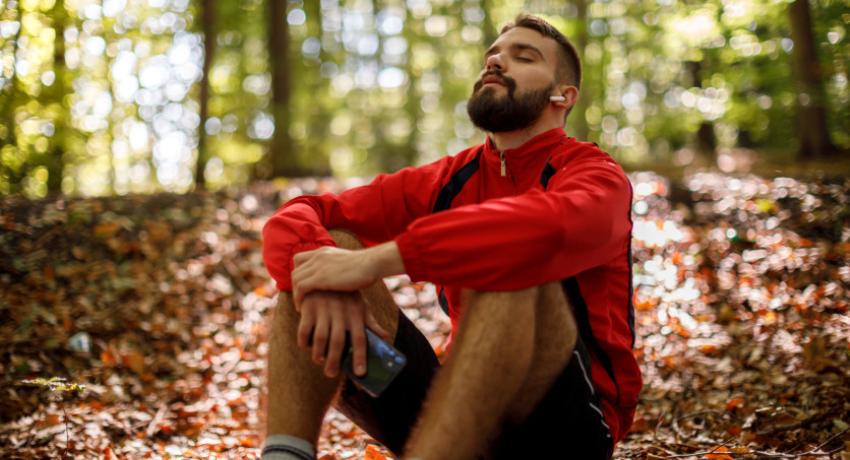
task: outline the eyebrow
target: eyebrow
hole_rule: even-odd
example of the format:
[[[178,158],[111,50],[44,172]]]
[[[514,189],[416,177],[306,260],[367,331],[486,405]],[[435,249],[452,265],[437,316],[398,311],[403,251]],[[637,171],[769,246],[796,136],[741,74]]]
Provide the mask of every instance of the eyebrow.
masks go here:
[[[510,45],[511,49],[520,51],[529,50],[535,53],[544,61],[546,61],[545,57],[541,51],[536,47],[530,44],[526,43],[515,43]],[[485,52],[484,57],[485,59],[491,55],[499,50],[499,48],[497,45],[493,45]]]

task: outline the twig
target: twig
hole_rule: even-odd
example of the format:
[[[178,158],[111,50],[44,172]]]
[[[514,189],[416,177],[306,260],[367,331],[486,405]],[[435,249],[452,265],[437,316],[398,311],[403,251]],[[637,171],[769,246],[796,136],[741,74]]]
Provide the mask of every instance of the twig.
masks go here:
[[[60,406],[63,412],[65,433],[66,435],[66,443],[65,447],[63,451],[63,457],[70,458],[70,452],[69,454],[70,444],[70,440],[68,426],[68,422],[69,422],[66,409],[64,405],[64,401],[59,400]]]
[[[718,449],[727,445],[736,438],[734,437],[736,436],[732,436],[722,443],[714,447],[709,453],[713,453]]]
[[[833,450],[825,452],[816,452],[823,447],[834,440],[842,436],[850,430],[850,428],[846,428],[840,432],[831,436],[823,442],[809,451],[800,453],[783,453],[779,452],[775,453],[762,451],[748,450],[745,452],[738,452],[734,451],[722,452],[723,455],[733,456],[752,455],[756,455],[769,458],[785,458],[790,459],[799,458],[807,456],[830,456],[844,448],[842,446]],[[666,459],[685,458],[685,457],[704,456],[715,453],[716,450],[723,446],[722,443],[709,451],[696,452],[685,454],[676,454],[660,458]],[[723,443],[725,444],[732,440],[730,440]]]
[[[825,441],[820,444],[813,449],[808,453],[804,453],[803,455],[809,455],[813,453],[815,451],[820,449],[832,441],[842,436],[849,431],[850,431],[850,427],[849,427],[847,428],[846,428],[840,432],[830,437]]]
[[[777,425],[771,428],[767,429],[757,432],[758,435],[763,436],[769,436],[774,434],[778,432],[787,431],[799,428],[809,424],[817,418],[821,418],[821,414],[815,414],[815,415],[793,422],[787,424]]]
[[[673,454],[662,458],[668,459],[707,455],[715,453],[718,449],[727,445],[736,438],[733,436],[719,444],[709,451],[705,452],[696,452],[685,454]],[[721,452],[724,454],[728,454],[730,452]]]
[[[158,430],[158,426],[161,422],[165,414],[167,408],[165,404],[161,404],[153,418],[149,424],[146,430],[146,434],[148,438],[152,437]]]

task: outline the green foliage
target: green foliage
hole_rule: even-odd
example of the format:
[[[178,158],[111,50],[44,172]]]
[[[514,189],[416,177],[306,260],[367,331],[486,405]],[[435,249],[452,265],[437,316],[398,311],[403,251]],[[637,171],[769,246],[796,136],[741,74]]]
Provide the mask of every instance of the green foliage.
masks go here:
[[[371,174],[426,162],[483,140],[483,135],[470,124],[463,107],[481,67],[483,51],[499,28],[521,10],[541,14],[576,42],[584,59],[582,102],[568,119],[567,132],[595,142],[626,163],[671,162],[676,150],[695,144],[696,131],[707,124],[721,147],[740,146],[787,153],[798,144],[796,112],[800,92],[794,82],[787,0],[633,1],[624,0],[559,2],[506,0],[328,1],[288,0],[286,15],[273,21],[287,21],[289,34],[290,119],[287,126],[276,126],[270,109],[271,87],[267,0],[216,0],[215,9],[216,46],[209,77],[209,117],[202,127],[199,119],[201,67],[205,50],[202,34],[203,3],[198,0],[6,1],[0,8],[0,192],[42,196],[50,192],[91,195],[162,190],[185,191],[192,187],[200,130],[206,133],[207,157],[203,176],[212,188],[251,181],[256,163],[267,154],[275,130],[287,131],[296,160],[305,172],[343,176]],[[850,147],[850,41],[846,0],[809,0],[822,78],[827,97],[827,119],[834,144]]]
[[[24,385],[36,387],[46,390],[53,394],[68,394],[79,395],[83,393],[86,389],[85,385],[74,383],[69,383],[65,378],[57,377],[52,377],[48,379],[39,378],[28,380],[22,380],[20,383]]]

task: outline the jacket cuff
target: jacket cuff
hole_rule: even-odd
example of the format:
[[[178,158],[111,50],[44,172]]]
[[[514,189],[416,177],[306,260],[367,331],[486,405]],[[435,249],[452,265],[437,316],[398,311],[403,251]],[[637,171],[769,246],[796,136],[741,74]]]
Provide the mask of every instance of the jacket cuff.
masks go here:
[[[405,268],[406,273],[413,282],[428,281],[428,274],[424,265],[420,249],[411,231],[406,231],[394,239],[396,243]]]

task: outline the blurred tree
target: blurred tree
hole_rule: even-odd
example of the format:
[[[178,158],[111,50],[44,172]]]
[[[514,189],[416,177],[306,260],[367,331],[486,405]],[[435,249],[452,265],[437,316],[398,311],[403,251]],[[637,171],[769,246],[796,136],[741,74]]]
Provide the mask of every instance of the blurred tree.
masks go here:
[[[497,37],[498,32],[493,20],[493,4],[494,0],[481,0],[480,4],[483,14],[483,21],[482,25],[483,31],[483,45],[486,47],[493,43]]]
[[[713,125],[709,120],[703,119],[700,123],[695,136],[695,144],[698,152],[710,158],[713,155],[716,148],[716,140],[714,134],[714,129]],[[703,88],[703,82],[702,78],[703,68],[703,61],[685,61],[684,63],[691,80],[691,85],[696,88]]]
[[[201,31],[203,38],[203,56],[202,73],[199,88],[198,102],[199,106],[199,116],[197,157],[194,176],[196,189],[206,189],[205,171],[210,155],[208,147],[208,136],[205,129],[209,116],[209,110],[210,88],[209,75],[215,54],[216,36],[216,0],[199,0]]]
[[[22,161],[22,157],[17,140],[17,106],[22,95],[19,83],[19,77],[15,64],[17,59],[22,31],[21,23],[22,13],[20,4],[14,0],[6,3],[3,13],[3,17],[8,23],[17,25],[10,39],[5,41],[2,48],[5,54],[12,57],[2,61],[3,84],[0,88],[0,93],[3,97],[0,106],[3,126],[0,130],[0,139],[3,144],[0,148],[0,171],[2,175],[3,182],[0,186],[0,190],[9,193],[20,193],[21,180],[26,176],[27,165]]]
[[[794,47],[792,51],[795,80],[799,91],[797,99],[797,106],[799,153],[801,157],[807,158],[828,156],[836,152],[836,148],[831,142],[827,124],[827,102],[823,84],[823,67],[819,61],[813,31],[809,0],[793,0],[788,9]]]
[[[294,144],[289,134],[290,120],[291,79],[289,27],[287,16],[287,1],[267,0],[268,14],[268,23],[267,30],[270,70],[271,76],[271,99],[270,106],[275,128],[266,158],[258,163],[257,178],[301,176],[304,170],[298,165]]]
[[[567,123],[568,127],[567,131],[569,135],[573,136],[580,140],[585,141],[588,139],[589,129],[585,113],[591,103],[593,95],[591,91],[580,87],[580,94],[578,102],[572,110]],[[586,59],[586,50],[589,38],[587,28],[587,0],[574,0],[574,4],[576,13],[574,34],[569,38],[576,48],[583,66],[587,68]]]
[[[68,113],[64,103],[69,90],[67,71],[67,66],[65,60],[65,41],[64,34],[68,16],[64,0],[55,0],[51,14],[54,37],[53,44],[53,81],[45,91],[45,105],[52,118],[53,134],[45,160],[48,173],[47,186],[48,193],[61,193],[65,166],[65,138],[69,129],[67,122]]]

